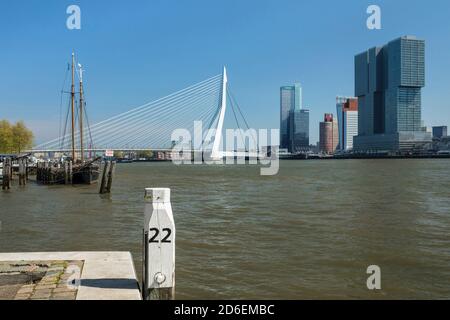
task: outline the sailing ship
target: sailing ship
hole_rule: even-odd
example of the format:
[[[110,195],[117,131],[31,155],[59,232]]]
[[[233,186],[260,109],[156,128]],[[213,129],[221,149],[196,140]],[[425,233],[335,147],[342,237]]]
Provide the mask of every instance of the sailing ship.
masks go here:
[[[100,161],[102,157],[90,157],[91,153],[89,151],[89,157],[86,157],[86,151],[84,145],[84,127],[85,106],[83,84],[83,70],[80,64],[78,64],[79,92],[79,101],[77,110],[75,104],[76,99],[75,84],[75,54],[72,52],[71,73],[71,80],[70,101],[68,113],[70,112],[71,120],[71,140],[70,155],[66,154],[58,162],[38,163],[37,172],[37,181],[46,184],[63,184],[69,182],[73,184],[92,184],[98,182],[100,167]],[[76,120],[78,120],[78,124],[79,150],[76,145]],[[62,151],[64,148],[64,139],[60,146]],[[90,146],[92,151],[92,140]],[[67,118],[65,127],[67,127]],[[63,137],[66,136],[64,131]],[[79,113],[76,115],[76,110]]]
[[[72,184],[90,184],[98,182],[100,166],[98,162],[102,157],[97,157],[93,159],[85,159],[84,138],[84,129],[83,120],[85,103],[84,99],[83,82],[83,71],[82,66],[78,63],[79,73],[79,106],[78,110],[79,122],[80,157],[80,159],[77,159],[75,140],[75,54],[72,52],[71,74],[72,78],[71,91],[71,139],[72,153],[73,169]]]

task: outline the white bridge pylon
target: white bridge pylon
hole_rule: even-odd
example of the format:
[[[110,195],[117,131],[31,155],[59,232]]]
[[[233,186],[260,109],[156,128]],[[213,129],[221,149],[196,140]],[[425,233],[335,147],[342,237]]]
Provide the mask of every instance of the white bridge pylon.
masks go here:
[[[228,82],[226,68],[224,65],[222,76],[222,86],[221,103],[219,116],[217,124],[216,134],[214,138],[214,141],[211,154],[211,158],[214,160],[221,160],[223,157],[220,147],[222,136],[223,126],[226,108],[227,88],[227,80]]]
[[[194,146],[191,141],[191,151],[211,152],[211,159],[222,159],[225,153],[221,149],[222,134],[227,104],[227,70],[224,66],[222,74],[217,75],[161,98],[94,124],[83,130],[83,138],[86,152],[93,151],[98,152],[104,150],[171,150],[175,142],[171,141],[172,132],[177,129],[185,129],[191,132],[191,137],[195,136],[194,122],[202,121],[206,130],[202,134],[202,144]],[[69,152],[71,148],[71,132],[70,131],[57,138],[35,147],[30,151],[34,153],[47,152]],[[75,149],[79,150],[80,140],[80,133],[78,129],[74,132],[75,138]],[[210,132],[215,132],[214,137],[207,136]]]

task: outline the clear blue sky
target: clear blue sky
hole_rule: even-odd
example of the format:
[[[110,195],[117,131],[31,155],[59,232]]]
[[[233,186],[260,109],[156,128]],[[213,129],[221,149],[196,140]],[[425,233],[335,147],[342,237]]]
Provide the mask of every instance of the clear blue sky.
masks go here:
[[[74,49],[87,70],[86,81],[91,122],[95,122],[155,99],[221,72],[222,65],[228,66],[230,84],[252,127],[259,128],[279,128],[279,87],[297,81],[302,82],[304,93],[304,105],[311,107],[311,143],[318,140],[318,124],[325,112],[335,112],[335,95],[353,95],[353,56],[370,47],[383,44],[401,35],[410,34],[426,40],[426,87],[423,91],[423,117],[427,125],[448,125],[450,121],[450,6],[449,0],[417,1],[406,0],[386,1],[371,0],[317,1],[169,0],[125,1],[3,0],[0,12],[0,117],[15,121],[22,119],[35,130],[37,143],[58,135],[60,91],[70,53]],[[366,9],[369,4],[378,4],[382,10],[382,30],[371,31],[366,28]],[[82,29],[70,31],[66,27],[66,7],[71,4],[80,5],[82,13]]]

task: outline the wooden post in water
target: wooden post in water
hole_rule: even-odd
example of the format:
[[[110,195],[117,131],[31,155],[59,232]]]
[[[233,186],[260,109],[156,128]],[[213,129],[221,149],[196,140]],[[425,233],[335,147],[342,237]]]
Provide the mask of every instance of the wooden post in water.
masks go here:
[[[10,157],[8,161],[9,165],[8,163],[8,168],[9,180],[12,181],[13,179],[13,161]]]
[[[42,183],[43,176],[42,173],[43,164],[42,162],[38,162],[37,167],[37,181],[40,183]]]
[[[9,178],[10,170],[8,166],[8,162],[9,158],[5,158],[3,162],[3,167],[2,176],[3,174],[2,181],[2,190],[9,190],[10,188],[10,182]]]
[[[69,167],[68,165],[69,175],[68,173],[69,179],[69,183],[72,184],[73,182],[73,162],[71,161],[69,161]]]
[[[25,185],[27,184],[27,158],[22,158],[22,184]]]
[[[26,158],[22,158],[22,185],[26,185],[26,160],[27,162]]]
[[[143,299],[171,300],[175,299],[175,225],[170,200],[170,189],[166,188],[146,188],[145,193],[144,230],[144,249],[143,266],[144,282],[142,288]]]
[[[11,185],[11,181],[14,179],[12,178],[13,172],[13,163],[11,158],[8,158],[8,183],[7,188],[10,189]]]
[[[48,184],[49,180],[49,163],[50,162],[46,161],[44,163],[44,184]]]
[[[22,186],[22,161],[19,157],[18,162],[18,172],[19,182],[19,186]]]
[[[102,178],[100,186],[99,193],[102,194],[106,193],[107,180],[109,175],[111,163],[110,161],[105,161],[105,163],[103,167]]]
[[[9,160],[9,178],[11,182],[13,179],[13,172],[14,174],[13,165],[13,161],[10,157]]]
[[[68,173],[69,175],[69,170],[68,165],[69,167],[68,161],[64,161],[64,183],[67,185],[69,182],[69,178]]]
[[[40,162],[37,162],[36,167],[36,182],[39,183],[40,181]]]
[[[12,172],[12,160],[11,158],[7,158],[6,161],[7,166],[6,169],[7,176],[6,177],[6,184],[5,189],[9,189],[8,190],[11,188]],[[4,171],[5,173],[5,168]]]
[[[19,170],[19,184],[20,186],[24,186],[26,184],[25,177],[25,167],[24,160],[25,159],[21,158],[19,160],[18,158]]]
[[[7,164],[7,160],[5,157],[3,161],[2,178],[2,190],[8,189],[7,188],[8,170]]]
[[[110,163],[110,167],[108,173],[108,178],[106,186],[106,193],[110,193],[111,191],[111,187],[112,185],[115,168],[116,163],[115,161],[111,161]]]
[[[29,172],[28,164],[28,160],[29,159],[25,158],[25,179],[27,184],[28,180],[28,176]]]

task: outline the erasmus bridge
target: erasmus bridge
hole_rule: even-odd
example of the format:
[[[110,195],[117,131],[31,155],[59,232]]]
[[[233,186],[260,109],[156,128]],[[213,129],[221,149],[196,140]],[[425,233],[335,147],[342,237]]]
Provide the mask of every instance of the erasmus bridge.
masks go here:
[[[190,151],[201,151],[210,153],[212,160],[230,156],[230,151],[226,152],[222,150],[221,143],[224,120],[228,101],[230,105],[236,121],[239,127],[238,115],[240,115],[248,129],[248,125],[237,102],[229,91],[226,68],[224,66],[222,74],[217,75],[161,98],[89,126],[88,130],[83,130],[83,140],[92,142],[85,148],[85,152],[103,152],[107,150],[120,151],[138,151],[142,150],[163,151],[171,151],[177,142],[171,140],[172,133],[178,129],[184,129],[190,132],[191,136],[201,136],[201,142],[196,145],[190,143],[191,147]],[[37,146],[31,151],[34,153],[63,152],[71,152],[71,132]],[[80,142],[80,130],[74,132],[76,145]],[[198,126],[193,125],[197,121],[201,121],[204,129],[199,132]],[[233,151],[235,156],[239,156],[236,151]]]

